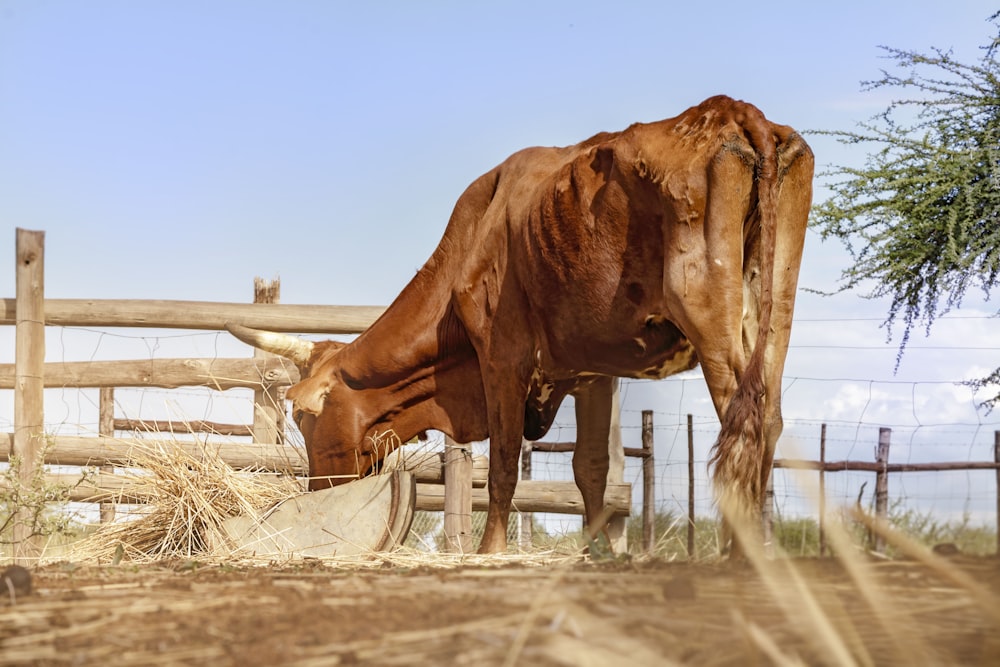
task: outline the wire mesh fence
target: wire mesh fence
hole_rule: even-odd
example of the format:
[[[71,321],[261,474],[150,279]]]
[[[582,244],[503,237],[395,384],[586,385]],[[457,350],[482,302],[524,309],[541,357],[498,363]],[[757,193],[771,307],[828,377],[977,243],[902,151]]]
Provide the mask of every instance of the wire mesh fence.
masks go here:
[[[805,378],[785,377],[783,398],[785,426],[777,451],[778,458],[817,459],[822,425],[826,424],[826,460],[872,460],[879,427],[893,428],[892,463],[993,461],[993,434],[1000,426],[1000,415],[980,409],[982,394],[962,381],[913,381]],[[655,495],[658,511],[686,515],[690,483],[694,487],[696,517],[715,514],[707,461],[718,430],[718,420],[698,370],[685,375],[656,382],[625,380],[622,385],[622,439],[626,447],[640,446],[642,409],[654,411],[656,483]],[[244,355],[246,350],[223,333],[144,332],[140,335],[73,327],[50,327],[46,334],[49,360],[162,359],[198,355],[209,359]],[[116,418],[144,424],[207,422],[218,424],[248,424],[253,420],[252,389],[236,388],[220,392],[206,387],[167,388],[119,388],[114,395]],[[889,503],[945,519],[992,525],[996,518],[996,483],[990,470],[891,473]],[[90,436],[100,433],[100,390],[51,387],[45,389],[46,433]],[[774,477],[776,511],[783,517],[816,516],[816,474],[779,470]],[[870,473],[847,471],[826,476],[824,494],[830,507],[872,502],[874,481]],[[573,476],[569,454],[536,452],[533,457],[533,476],[537,479],[571,480]],[[575,436],[571,398],[564,404],[545,440],[571,443]],[[581,517],[537,515],[534,519],[540,530],[556,533],[580,531]],[[173,433],[177,440],[203,442],[226,441],[249,442],[249,438],[219,433]],[[625,481],[633,485],[633,507],[639,507],[642,475],[639,460],[626,459]],[[0,431],[12,431],[13,391],[0,391]],[[694,479],[688,477],[687,417],[693,415]],[[290,447],[302,447],[301,437],[292,426],[284,434]],[[427,530],[417,525],[417,532],[432,533],[433,519],[429,517]],[[477,453],[486,455],[487,444],[477,443]]]

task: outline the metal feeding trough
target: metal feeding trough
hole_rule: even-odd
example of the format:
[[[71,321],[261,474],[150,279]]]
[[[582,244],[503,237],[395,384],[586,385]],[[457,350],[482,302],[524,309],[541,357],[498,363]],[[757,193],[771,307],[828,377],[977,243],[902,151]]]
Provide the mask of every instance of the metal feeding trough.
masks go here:
[[[368,477],[328,489],[305,493],[281,502],[259,516],[238,516],[227,519],[222,526],[230,544],[241,554],[269,557],[317,557],[348,556],[372,552],[391,551],[402,545],[410,529],[414,511],[416,491],[415,477],[407,471],[397,470],[387,473]]]

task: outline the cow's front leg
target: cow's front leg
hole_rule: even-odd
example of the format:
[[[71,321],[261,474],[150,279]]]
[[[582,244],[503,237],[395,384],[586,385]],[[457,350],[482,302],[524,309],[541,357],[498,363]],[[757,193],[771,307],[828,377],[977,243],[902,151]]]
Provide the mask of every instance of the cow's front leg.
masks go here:
[[[577,437],[573,457],[574,478],[583,498],[587,532],[593,537],[603,534],[611,549],[615,548],[607,525],[608,516],[604,514],[604,501],[610,462],[609,443],[611,436],[612,413],[617,395],[616,391],[617,379],[610,377],[599,377],[592,382],[574,391],[577,428]]]
[[[479,359],[487,414],[490,454],[488,480],[489,504],[485,529],[479,549],[480,553],[506,552],[508,520],[518,476],[518,467],[525,426],[526,401],[537,353],[531,338],[523,333],[532,330],[527,318],[530,308],[523,292],[515,287],[505,290],[500,289],[507,279],[506,266],[489,254],[489,260],[474,273],[477,277],[468,288],[454,292],[456,312],[462,322]],[[493,239],[505,249],[506,239]]]
[[[513,447],[501,438],[490,436],[490,463],[488,475],[489,504],[486,523],[479,553],[497,553],[507,551],[507,530],[510,510],[518,476],[518,466],[521,438],[517,437]]]
[[[492,369],[488,376],[494,380],[486,386],[490,425],[490,458],[488,478],[489,504],[485,529],[479,553],[501,553],[507,549],[507,530],[509,515],[517,482],[524,424],[524,399],[527,382],[517,380],[518,375],[508,369]]]

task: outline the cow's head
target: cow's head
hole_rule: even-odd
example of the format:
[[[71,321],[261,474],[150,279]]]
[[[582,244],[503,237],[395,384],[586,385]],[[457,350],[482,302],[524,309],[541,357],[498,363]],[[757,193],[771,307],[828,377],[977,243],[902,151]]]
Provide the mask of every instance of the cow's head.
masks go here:
[[[226,324],[227,330],[245,343],[291,360],[299,370],[300,381],[288,389],[286,396],[292,403],[292,416],[303,436],[308,456],[310,477],[309,488],[315,490],[345,483],[379,470],[385,456],[400,444],[394,438],[387,441],[370,432],[371,426],[363,412],[358,387],[350,387],[341,370],[338,356],[347,345],[336,341],[313,342],[290,335],[256,330],[233,324]]]

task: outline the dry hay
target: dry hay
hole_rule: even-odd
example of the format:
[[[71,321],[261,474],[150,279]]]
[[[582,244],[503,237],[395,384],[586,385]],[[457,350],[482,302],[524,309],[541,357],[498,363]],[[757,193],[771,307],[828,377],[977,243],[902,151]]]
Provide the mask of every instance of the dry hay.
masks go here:
[[[236,471],[208,447],[202,448],[200,455],[195,455],[168,439],[134,445],[129,452],[124,484],[115,503],[137,502],[146,504],[136,511],[138,518],[103,525],[95,532],[71,546],[69,557],[78,561],[118,562],[122,560],[148,562],[171,557],[226,557],[235,548],[222,538],[221,524],[226,518],[244,514],[252,515],[302,491],[297,479],[252,470]]]
[[[142,503],[130,518],[102,525],[93,533],[71,545],[65,557],[74,562],[118,563],[125,562],[150,564],[172,559],[184,559],[251,566],[276,564],[275,556],[254,557],[228,539],[220,527],[227,518],[240,515],[256,515],[282,501],[302,493],[302,483],[294,478],[252,470],[237,470],[228,465],[210,446],[195,450],[188,443],[180,444],[168,438],[157,438],[135,445],[130,449],[123,468],[124,482],[113,503]],[[409,568],[421,567],[450,568],[461,566],[495,565],[544,566],[580,562],[585,556],[578,550],[536,550],[526,553],[493,555],[433,553],[422,549],[403,547],[395,551],[322,558],[323,562],[335,566],[361,569],[390,567]],[[373,451],[398,451],[399,442],[394,432],[388,431],[373,438]],[[404,465],[404,458],[394,455],[386,458],[381,473],[386,474]],[[290,556],[279,560],[285,563],[301,560]]]

